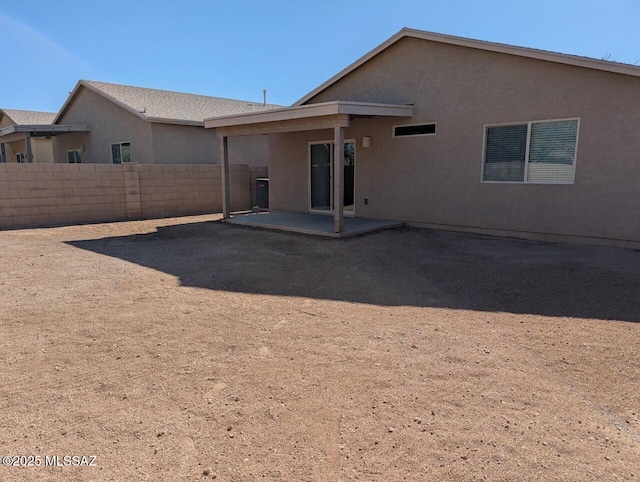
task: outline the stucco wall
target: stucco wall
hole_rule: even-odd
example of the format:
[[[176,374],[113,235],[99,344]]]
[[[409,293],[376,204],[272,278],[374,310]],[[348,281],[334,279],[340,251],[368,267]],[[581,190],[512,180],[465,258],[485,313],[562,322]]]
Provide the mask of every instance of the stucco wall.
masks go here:
[[[219,164],[220,160],[219,143],[214,131],[203,127],[147,122],[134,115],[90,90],[83,87],[79,90],[76,98],[59,121],[62,124],[89,124],[90,132],[59,135],[55,139],[53,149],[56,162],[67,163],[67,150],[81,149],[82,163],[111,163],[111,143],[130,142],[132,151],[132,161],[144,164]],[[267,141],[266,136],[248,136],[229,140],[229,160],[233,164],[267,165]]]
[[[355,119],[345,133],[345,138],[356,138],[356,216],[396,219],[422,224],[467,228],[529,232],[640,241],[640,135],[640,79],[621,75],[407,38],[402,40],[310,101],[348,100],[396,103],[415,103],[415,116],[410,119]],[[555,119],[579,116],[580,124],[575,185],[481,183],[484,124]],[[308,141],[332,139],[332,132],[297,133],[270,136],[271,208],[306,211],[308,203]],[[429,137],[392,138],[393,124],[437,122],[437,134]],[[372,136],[372,147],[361,148],[362,136]]]
[[[33,162],[44,163],[53,163],[53,152],[52,139],[40,138],[34,138],[31,140],[32,146],[32,152],[34,157]]]
[[[32,138],[31,141],[32,154],[34,163],[49,163],[53,162],[53,149],[51,139],[41,138]],[[6,162],[12,163],[16,163],[16,153],[24,153],[25,157],[25,162],[27,162],[27,157],[26,140],[18,140],[20,141],[8,142],[4,142],[5,146]]]
[[[13,120],[11,118],[4,114],[0,114],[0,128],[3,128],[8,127],[15,124]]]
[[[220,164],[220,151],[219,142],[214,130],[196,126],[186,126],[170,124],[154,123],[151,128],[153,139],[153,163],[164,164],[184,163],[189,164]],[[246,136],[229,139],[229,163],[236,164],[266,165],[268,161],[266,136]]]
[[[153,149],[151,139],[151,125],[120,107],[88,89],[81,87],[76,98],[59,121],[60,124],[89,124],[91,131],[85,134],[69,134],[57,136],[54,141],[54,156],[57,162],[67,162],[66,150],[79,148],[84,144],[83,162],[98,163],[111,163],[111,144],[121,142],[131,142],[132,161],[142,163],[153,163]]]
[[[27,153],[26,148],[26,144],[24,140],[19,141],[11,142],[5,142],[5,146],[6,162],[11,163],[16,163],[16,153],[25,153],[25,161]]]

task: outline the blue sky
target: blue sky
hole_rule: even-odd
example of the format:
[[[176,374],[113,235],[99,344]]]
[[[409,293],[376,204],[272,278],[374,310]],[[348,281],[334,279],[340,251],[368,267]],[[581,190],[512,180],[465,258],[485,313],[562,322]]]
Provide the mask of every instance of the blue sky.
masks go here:
[[[0,84],[0,107],[50,111],[57,111],[80,78],[257,101],[262,100],[262,88],[268,89],[268,102],[289,105],[404,27],[408,27],[484,40],[640,64],[640,2],[636,0],[540,0],[536,2],[451,0],[339,1],[296,1],[96,0],[0,1],[0,43],[3,48]]]

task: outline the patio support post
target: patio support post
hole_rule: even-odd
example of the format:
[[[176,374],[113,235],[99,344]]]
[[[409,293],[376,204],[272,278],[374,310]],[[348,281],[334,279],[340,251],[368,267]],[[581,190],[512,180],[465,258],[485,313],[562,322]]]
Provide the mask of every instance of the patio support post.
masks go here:
[[[229,170],[228,143],[228,137],[222,135],[219,139],[220,141],[221,155],[220,159],[221,163],[221,180],[222,202],[223,219],[230,219],[230,191]]]
[[[341,233],[343,230],[344,192],[344,128],[337,124],[334,128],[334,171],[333,176],[334,198],[334,233]]]
[[[27,133],[25,137],[25,141],[27,154],[27,160],[28,164],[33,162],[33,158],[31,141],[31,137],[30,133]]]

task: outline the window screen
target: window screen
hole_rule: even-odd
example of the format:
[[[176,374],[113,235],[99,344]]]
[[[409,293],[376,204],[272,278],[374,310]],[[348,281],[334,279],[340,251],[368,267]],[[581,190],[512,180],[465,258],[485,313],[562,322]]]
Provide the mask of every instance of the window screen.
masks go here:
[[[490,181],[548,183],[573,183],[575,169],[575,159],[578,131],[578,119],[535,122],[515,125],[491,126],[486,128],[485,161],[483,173],[483,181]]]

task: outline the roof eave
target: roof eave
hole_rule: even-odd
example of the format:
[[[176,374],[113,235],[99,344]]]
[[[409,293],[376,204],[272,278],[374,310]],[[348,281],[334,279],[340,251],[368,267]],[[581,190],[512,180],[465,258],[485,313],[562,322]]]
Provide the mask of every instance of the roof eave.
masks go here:
[[[295,120],[338,115],[357,115],[378,116],[409,117],[413,116],[413,105],[401,105],[359,102],[351,101],[332,101],[323,103],[296,106],[284,109],[276,109],[264,112],[247,113],[230,116],[207,118],[204,122],[205,128],[228,127],[242,125]]]
[[[15,133],[46,132],[56,133],[73,132],[86,132],[90,131],[90,126],[85,124],[71,124],[67,125],[61,124],[41,124],[37,125],[13,125],[0,129],[0,136],[6,136]]]
[[[156,117],[144,117],[149,122],[155,123],[170,124],[190,126],[204,127],[204,121],[181,120],[168,118]]]

